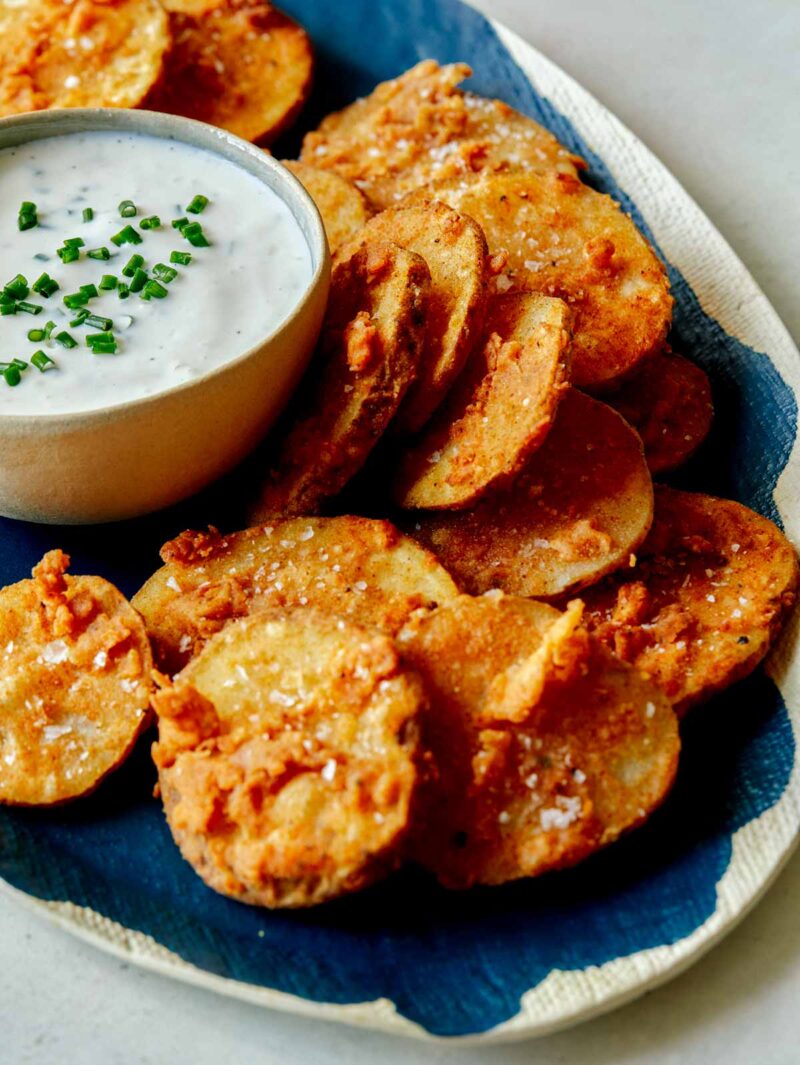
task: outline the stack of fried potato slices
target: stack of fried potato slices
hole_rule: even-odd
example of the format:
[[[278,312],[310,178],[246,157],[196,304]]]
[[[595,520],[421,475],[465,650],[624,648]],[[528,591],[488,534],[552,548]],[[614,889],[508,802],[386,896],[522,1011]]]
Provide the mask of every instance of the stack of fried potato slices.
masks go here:
[[[0,756],[22,759],[0,802],[53,802],[83,794],[123,757],[136,735],[150,649],[141,648],[143,623],[157,669],[155,758],[167,819],[183,855],[212,888],[241,901],[274,907],[308,906],[359,889],[411,859],[449,887],[504,883],[577,863],[642,823],[666,797],[679,766],[679,716],[753,670],[772,646],[797,597],[796,551],[772,522],[737,503],[653,484],[652,477],[680,466],[704,443],[714,412],[704,370],[667,346],[673,302],[660,258],[619,206],[581,181],[582,161],[525,115],[458,89],[470,68],[425,61],[324,122],[305,138],[301,161],[287,164],[319,206],[334,256],[329,305],[316,354],[291,406],[251,466],[261,473],[248,530],[184,532],[162,548],[163,564],[127,606],[90,578],[67,578],[59,555],[36,568],[34,580],[6,589],[4,684],[35,701],[12,719]],[[305,94],[311,59],[301,31],[258,0],[167,0],[173,49],[139,70],[154,100],[263,140],[282,127]],[[232,110],[212,71],[239,56],[235,79],[248,102]],[[80,725],[103,734],[82,769],[83,747],[61,741]],[[1,84],[6,101],[51,97],[25,79]],[[151,0],[78,0],[72,8],[148,9]],[[292,72],[249,89],[249,67],[275,64]],[[37,22],[57,39],[48,0],[37,0]],[[76,680],[75,669],[98,646],[91,671]],[[150,12],[166,40],[164,13]]]

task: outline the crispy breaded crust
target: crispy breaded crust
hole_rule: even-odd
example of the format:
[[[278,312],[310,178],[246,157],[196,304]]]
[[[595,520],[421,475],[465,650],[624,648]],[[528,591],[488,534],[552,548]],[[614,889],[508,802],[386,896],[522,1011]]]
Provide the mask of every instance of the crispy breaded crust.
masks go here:
[[[429,270],[421,257],[389,243],[370,241],[338,261],[333,270],[328,307],[318,349],[283,422],[284,434],[264,460],[274,463],[250,516],[254,524],[273,515],[286,516],[316,513],[325,499],[335,496],[359,470],[392,419],[418,371],[430,278]]]
[[[573,347],[573,384],[593,390],[608,388],[663,345],[671,321],[672,303],[666,271],[634,224],[608,196],[597,193],[572,174],[488,173],[467,181],[440,183],[411,195],[403,202],[416,203],[438,198],[474,218],[483,227],[490,249],[506,265],[495,281],[499,292],[511,287],[563,298],[575,312]]]
[[[149,108],[189,117],[222,127],[247,140],[269,143],[295,119],[310,93],[313,70],[313,51],[306,31],[266,0],[166,0],[174,44],[166,60],[164,78],[146,103]]]
[[[392,432],[415,433],[422,427],[439,404],[464,365],[483,322],[488,286],[488,250],[482,230],[473,220],[457,213],[444,204],[435,202],[421,207],[398,208],[385,210],[373,218],[356,241],[382,240],[394,243],[423,257],[432,273],[422,357],[418,376],[411,386],[392,424]],[[346,247],[341,255],[349,254]]]
[[[657,486],[655,519],[636,566],[585,592],[587,624],[620,659],[630,663],[661,688],[681,714],[751,672],[767,653],[797,597],[798,563],[794,548],[773,523],[736,502]]]
[[[324,613],[304,608],[286,615],[266,613],[238,621],[219,634],[171,685],[155,695],[153,703],[159,718],[159,741],[152,749],[170,827],[183,855],[211,888],[241,901],[271,907],[305,907],[362,888],[398,865],[398,846],[406,832],[417,779],[418,721],[424,700],[421,682],[401,664],[390,639]]]
[[[511,480],[546,437],[555,419],[559,402],[568,386],[571,312],[563,301],[526,292],[493,297],[489,305],[485,333],[451,392],[419,442],[402,456],[394,487],[394,499],[401,507],[431,509],[462,509],[477,501],[491,488],[497,488]]]
[[[653,514],[653,487],[637,433],[610,407],[570,388],[560,403],[554,427],[509,488],[487,496],[470,511],[448,514],[419,511],[409,515],[403,523],[409,533],[431,549],[465,590],[477,595],[494,588],[518,595],[549,599],[592,583],[626,564],[649,530]]]
[[[476,599],[463,596],[426,615],[413,617],[397,639],[403,656],[423,678],[431,702],[423,733],[434,760],[418,804],[410,847],[412,857],[434,871],[446,887],[466,887],[476,883],[497,884],[576,863],[643,821],[667,794],[676,770],[679,750],[678,724],[666,697],[590,638],[580,624],[581,604],[575,603],[563,616],[545,604],[496,594]]]
[[[637,430],[642,439],[648,464],[653,474],[669,471],[681,466],[704,441],[710,430],[713,418],[713,407],[710,383],[707,374],[698,366],[667,347],[645,363],[642,371],[605,399]]]
[[[425,60],[395,79],[381,84],[367,97],[334,114],[326,116],[317,130],[305,136],[301,158],[306,162],[336,171],[357,184],[378,208],[392,206],[407,192],[453,177],[460,177],[484,170],[520,170],[541,172],[553,169],[575,174],[585,163],[561,145],[550,132],[503,102],[462,92],[456,86],[473,72],[465,63],[440,66],[433,60]]]
[[[127,757],[147,720],[152,659],[142,620],[113,585],[96,576],[66,576],[69,558],[60,551],[50,551],[33,570],[33,578],[8,586],[0,591],[0,804],[47,805],[65,802],[89,793]]]
[[[0,116],[51,108],[100,106],[113,107],[134,107],[139,105],[161,76],[164,58],[171,42],[167,16],[158,0],[78,0],[68,5],[58,0],[31,0],[23,6],[10,0],[0,0]]]
[[[457,594],[455,583],[433,555],[387,522],[355,517],[293,519],[222,536],[218,531],[184,533],[161,549],[165,564],[146,583],[132,601],[145,620],[159,668],[174,674],[200,651],[209,638],[231,620],[265,608],[289,608],[312,604],[393,635],[414,610],[444,602]]]
[[[365,226],[372,213],[365,196],[353,184],[334,172],[292,160],[287,160],[282,163],[304,186],[319,210],[327,235],[331,253],[335,253],[337,249]]]

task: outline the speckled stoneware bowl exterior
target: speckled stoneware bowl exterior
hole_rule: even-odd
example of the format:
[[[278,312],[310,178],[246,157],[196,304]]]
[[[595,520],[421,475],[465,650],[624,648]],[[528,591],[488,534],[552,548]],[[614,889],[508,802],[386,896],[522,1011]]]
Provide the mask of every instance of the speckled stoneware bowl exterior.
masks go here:
[[[796,843],[800,821],[800,787],[796,743],[800,721],[800,660],[796,617],[763,669],[689,716],[682,729],[684,748],[676,786],[663,808],[641,829],[575,869],[499,888],[447,894],[420,873],[407,870],[362,894],[305,912],[271,912],[250,908],[212,894],[181,859],[151,792],[153,774],[146,745],[88,801],[60,811],[0,811],[0,873],[19,898],[74,932],[145,967],[259,1005],[411,1036],[483,1043],[544,1034],[613,1008],[675,975],[717,942],[760,899]],[[321,116],[427,56],[471,63],[475,91],[503,98],[549,127],[589,163],[587,181],[616,198],[654,242],[669,267],[676,302],[673,342],[708,370],[718,413],[710,440],[672,483],[736,498],[782,524],[796,544],[800,538],[800,459],[796,446],[800,356],[768,302],[713,226],[659,162],[602,106],[533,48],[457,0],[349,0],[345,5],[311,0],[282,0],[281,6],[308,28],[319,54],[318,87],[298,131],[313,127]],[[214,523],[231,530],[243,521],[241,485],[227,482],[176,510],[109,531],[58,529],[0,521],[0,580],[20,579],[46,548],[59,544],[72,552],[77,570],[99,572],[132,592],[158,563],[157,545],[186,526]],[[300,143],[296,136],[275,150],[288,153]]]
[[[97,523],[129,518],[163,508],[195,493],[237,464],[269,429],[302,374],[319,331],[327,296],[330,264],[326,238],[316,207],[299,182],[271,156],[229,133],[198,122],[153,112],[106,109],[78,109],[37,113],[0,120],[0,149],[47,137],[86,131],[117,131],[145,134],[178,141],[218,154],[247,171],[276,193],[289,207],[309,244],[313,275],[294,312],[253,348],[202,377],[151,396],[91,412],[32,416],[0,415],[0,515],[43,523]]]

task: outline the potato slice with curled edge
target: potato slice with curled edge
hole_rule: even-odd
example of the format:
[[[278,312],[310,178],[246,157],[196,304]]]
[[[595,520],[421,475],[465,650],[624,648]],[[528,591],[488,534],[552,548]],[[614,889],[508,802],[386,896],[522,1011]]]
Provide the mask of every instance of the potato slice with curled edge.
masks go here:
[[[406,508],[463,509],[494,488],[511,480],[546,437],[556,417],[559,402],[568,385],[571,311],[563,301],[526,292],[494,297],[490,303],[484,336],[447,398],[422,437],[401,458],[393,492],[396,503]]]
[[[153,703],[159,719],[159,741],[152,749],[170,828],[185,858],[211,888],[241,901],[271,907],[307,907],[361,888],[396,867],[418,778],[418,722],[424,698],[420,680],[401,664],[391,639],[325,613],[303,608],[285,615],[266,613],[235,622],[214,638],[171,685],[155,695]]]
[[[51,805],[76,799],[94,790],[128,756],[148,718],[152,662],[150,647],[141,618],[114,586],[97,576],[67,576],[68,557],[59,550],[50,551],[34,569],[32,578],[0,589],[0,803],[24,805]]]
[[[10,0],[0,0],[0,116],[53,108],[70,108],[96,106],[133,107],[139,105],[161,76],[164,59],[171,42],[167,16],[158,0],[80,0],[67,5],[59,0],[37,0],[21,5]]]
[[[411,386],[391,426],[392,432],[415,433],[426,423],[463,367],[482,324],[486,302],[488,275],[488,250],[483,233],[476,223],[441,203],[434,202],[422,207],[388,209],[375,216],[354,242],[381,240],[391,242],[423,257],[432,273],[422,354],[418,376]],[[349,245],[341,254],[353,253]]]
[[[264,460],[273,464],[249,517],[255,523],[273,515],[290,516],[317,512],[324,500],[337,494],[360,469],[392,419],[418,371],[430,276],[423,258],[392,244],[371,241],[339,261],[333,269],[328,307],[318,349],[278,431],[274,453],[268,444]]]
[[[456,87],[473,72],[464,62],[440,67],[434,60],[424,60],[397,78],[378,85],[370,95],[325,118],[317,129],[304,137],[302,160],[335,171],[355,182],[377,207],[392,206],[406,193],[438,180],[469,175],[481,170],[516,169],[538,172],[554,169],[574,173],[586,164],[560,144],[549,131],[503,102],[463,92]]]
[[[174,44],[166,60],[164,77],[148,99],[147,107],[196,119],[224,128],[245,139],[269,143],[295,119],[310,93],[313,69],[313,51],[305,30],[265,0],[166,0]]]
[[[459,593],[452,579],[431,553],[387,522],[358,517],[292,519],[224,535],[213,529],[206,533],[186,532],[161,548],[165,564],[141,588],[132,602],[145,619],[158,667],[173,674],[183,667],[208,639],[232,619],[266,608],[287,608],[311,604],[393,635],[414,610],[444,602]]]
[[[332,253],[364,227],[372,213],[365,196],[351,183],[334,172],[292,160],[282,161],[284,166],[301,182],[315,203],[321,215]]]
[[[709,433],[714,415],[710,383],[704,370],[666,346],[662,351],[647,361],[641,370],[618,390],[603,398],[636,429],[643,441],[647,461],[653,475],[675,469],[687,460],[703,442]]]
[[[432,550],[464,590],[477,594],[497,588],[512,594],[548,599],[584,586],[625,565],[648,532],[653,517],[653,488],[638,436],[617,413],[604,404],[570,388],[562,399],[553,429],[508,489],[486,496],[472,510],[449,514],[420,511],[405,516],[402,524],[409,533]]]
[[[563,615],[543,603],[492,593],[480,598],[460,597],[425,615],[414,616],[397,637],[404,659],[419,673],[427,689],[431,708],[424,722],[424,740],[431,748],[434,766],[419,796],[410,846],[411,856],[435,872],[445,886],[466,887],[476,883],[496,884],[574,864],[642,822],[667,794],[677,768],[679,740],[676,718],[666,697],[629,667],[619,662],[580,626],[581,604],[576,601]]]
[[[591,189],[572,174],[490,173],[465,181],[439,183],[409,196],[402,203],[415,203],[437,198],[475,219],[484,230],[491,252],[506,259],[505,269],[495,280],[499,292],[513,287],[563,298],[575,312],[573,347],[573,384],[590,389],[606,389],[662,346],[671,322],[672,304],[666,272],[650,246],[633,223],[610,198]]]
[[[582,593],[586,603],[586,622],[603,643],[659,686],[682,713],[751,672],[766,655],[797,598],[798,564],[795,549],[772,522],[736,502],[657,486],[655,518],[650,534],[641,549],[637,565]]]

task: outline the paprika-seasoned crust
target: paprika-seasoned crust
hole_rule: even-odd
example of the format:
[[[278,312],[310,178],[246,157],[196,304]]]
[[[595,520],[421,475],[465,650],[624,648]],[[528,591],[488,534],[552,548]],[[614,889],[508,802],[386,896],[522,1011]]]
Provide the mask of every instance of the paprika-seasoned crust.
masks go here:
[[[482,231],[473,220],[458,213],[442,203],[433,202],[420,207],[388,209],[375,216],[355,241],[385,240],[422,256],[432,274],[419,372],[392,422],[391,431],[396,434],[416,433],[426,423],[462,369],[481,329],[486,305],[489,272],[487,244]],[[353,252],[351,247],[341,250],[342,257]]]
[[[613,393],[603,398],[636,429],[642,439],[649,468],[654,475],[674,470],[688,460],[707,437],[713,420],[713,406],[710,382],[705,372],[693,362],[674,352],[668,346],[644,364],[643,369]]]
[[[160,79],[171,40],[167,16],[158,0],[78,0],[68,5],[58,0],[31,0],[23,6],[8,0],[0,0],[0,116],[53,108],[98,107],[137,107]]]
[[[303,185],[317,206],[324,224],[331,252],[335,253],[338,248],[362,229],[369,219],[372,213],[365,196],[350,182],[336,173],[294,160],[289,160],[282,163]]]
[[[214,638],[174,682],[155,695],[153,702],[159,721],[159,740],[153,750],[170,829],[185,858],[211,888],[240,901],[271,907],[307,907],[356,890],[389,873],[399,863],[399,847],[405,835],[418,775],[419,720],[424,698],[420,681],[401,663],[390,639],[325,613],[303,608],[286,614],[265,613],[235,622]]]
[[[622,417],[605,404],[570,388],[561,400],[555,422],[544,441],[507,488],[484,496],[471,510],[454,513],[415,511],[403,516],[402,525],[413,536],[432,550],[464,590],[476,595],[498,587],[510,594],[550,599],[593,583],[608,573],[627,565],[649,530],[653,514],[653,488],[639,438]]]
[[[549,131],[503,102],[460,91],[458,84],[473,73],[464,62],[441,66],[432,60],[424,60],[397,78],[378,85],[370,95],[323,119],[318,129],[305,135],[301,159],[318,166],[334,170],[358,185],[378,209],[395,205],[405,193],[427,186],[436,181],[469,176],[477,172],[518,169],[536,172],[556,170],[574,174],[586,164],[562,146]]]
[[[462,509],[510,481],[544,440],[555,421],[559,403],[569,383],[571,311],[563,301],[528,293],[515,293],[491,298],[484,333],[450,393],[421,438],[401,456],[392,494],[397,504],[405,508],[440,509]]]
[[[445,886],[464,888],[476,883],[497,884],[574,864],[644,821],[665,797],[674,779],[680,746],[676,718],[666,698],[628,666],[619,662],[580,626],[581,603],[573,603],[563,615],[543,603],[495,594],[478,598],[462,596],[428,614],[413,617],[397,638],[402,655],[423,678],[431,704],[423,731],[433,757],[416,810],[409,851],[412,857],[434,871]]]
[[[673,302],[665,269],[637,227],[612,199],[589,188],[573,174],[554,172],[542,175],[531,173],[483,173],[471,179],[438,183],[410,195],[402,203],[419,203],[435,198],[472,217],[484,230],[491,254],[506,262],[494,281],[498,291],[519,288],[565,299],[575,313],[573,344],[573,384],[591,391],[609,389],[662,347],[671,322]]]
[[[313,72],[313,52],[307,32],[266,0],[166,0],[174,46],[166,57],[164,77],[147,100],[147,107],[199,120],[227,129],[246,140],[267,144],[292,123],[310,94]]]
[[[97,576],[68,576],[69,557],[59,550],[50,551],[33,570],[33,577],[1,589],[0,597],[0,803],[20,805],[52,805],[76,799],[94,790],[129,754],[149,717],[152,659],[143,621],[114,586]]]
[[[205,533],[187,531],[161,549],[165,565],[148,580],[132,601],[144,618],[158,666],[167,673],[177,673],[227,622],[259,610],[313,605],[393,635],[414,610],[433,607],[459,593],[451,577],[430,552],[386,522],[357,517],[292,519],[224,535],[212,529]]]
[[[655,520],[635,566],[584,592],[587,626],[622,660],[630,663],[664,691],[680,714],[750,673],[765,656],[797,599],[798,563],[794,547],[771,521],[733,501],[656,486]]]
[[[337,262],[333,270],[328,307],[319,345],[293,402],[263,456],[268,469],[263,488],[249,514],[253,524],[274,515],[285,516],[317,513],[325,500],[335,496],[359,470],[390,423],[419,369],[430,279],[428,268],[420,256],[389,243],[371,240]]]

